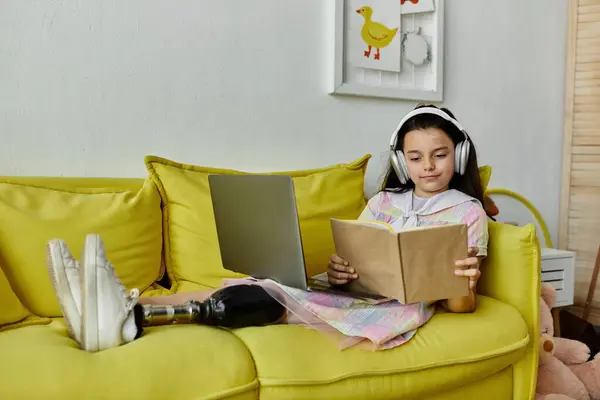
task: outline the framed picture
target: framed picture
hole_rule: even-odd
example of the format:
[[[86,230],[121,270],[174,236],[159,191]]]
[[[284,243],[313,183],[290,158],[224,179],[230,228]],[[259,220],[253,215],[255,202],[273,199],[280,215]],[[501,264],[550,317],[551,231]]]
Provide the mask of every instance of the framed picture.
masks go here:
[[[334,33],[333,70],[329,93],[336,95],[349,95],[439,102],[443,101],[444,19],[444,0],[333,0],[331,4],[334,21],[333,25]]]

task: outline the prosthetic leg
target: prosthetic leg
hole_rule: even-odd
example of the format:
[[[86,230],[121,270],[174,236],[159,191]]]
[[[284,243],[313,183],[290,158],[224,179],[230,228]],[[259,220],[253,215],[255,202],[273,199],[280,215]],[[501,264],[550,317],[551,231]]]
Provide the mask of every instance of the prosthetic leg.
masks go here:
[[[186,323],[192,323],[211,326],[215,326],[233,329],[251,326],[262,326],[280,323],[285,319],[287,312],[286,308],[282,305],[283,299],[277,299],[262,287],[257,285],[235,285],[226,287],[217,291],[204,301],[189,301],[181,305],[145,305],[137,304],[134,309],[136,326],[140,337],[144,327]]]

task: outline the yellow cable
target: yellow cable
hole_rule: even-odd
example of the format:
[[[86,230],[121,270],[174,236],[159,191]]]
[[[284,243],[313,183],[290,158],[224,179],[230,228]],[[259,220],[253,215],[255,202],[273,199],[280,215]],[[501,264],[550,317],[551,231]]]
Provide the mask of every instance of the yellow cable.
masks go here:
[[[528,209],[534,216],[542,231],[547,247],[553,248],[552,241],[547,227],[544,220],[539,212],[532,203],[525,198],[521,195],[512,191],[507,189],[496,188],[494,189],[488,189],[486,192],[487,195],[497,194],[500,195],[504,195],[515,199],[519,201],[527,207]]]

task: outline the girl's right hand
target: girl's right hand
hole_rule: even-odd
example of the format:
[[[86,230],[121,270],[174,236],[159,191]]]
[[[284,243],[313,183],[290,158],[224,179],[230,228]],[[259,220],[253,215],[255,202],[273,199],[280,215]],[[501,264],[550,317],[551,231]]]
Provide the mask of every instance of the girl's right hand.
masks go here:
[[[347,261],[336,255],[332,255],[330,259],[330,263],[328,265],[328,280],[331,285],[343,285],[348,283],[353,280],[358,279],[358,275],[356,274],[354,270]]]

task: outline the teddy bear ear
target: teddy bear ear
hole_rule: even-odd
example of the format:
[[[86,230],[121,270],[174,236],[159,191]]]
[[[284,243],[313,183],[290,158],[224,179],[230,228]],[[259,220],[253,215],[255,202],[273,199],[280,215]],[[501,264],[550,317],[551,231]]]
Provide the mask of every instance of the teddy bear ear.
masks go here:
[[[548,306],[551,310],[553,308],[556,303],[556,292],[554,288],[548,283],[543,282],[541,286],[541,296],[544,301]]]

